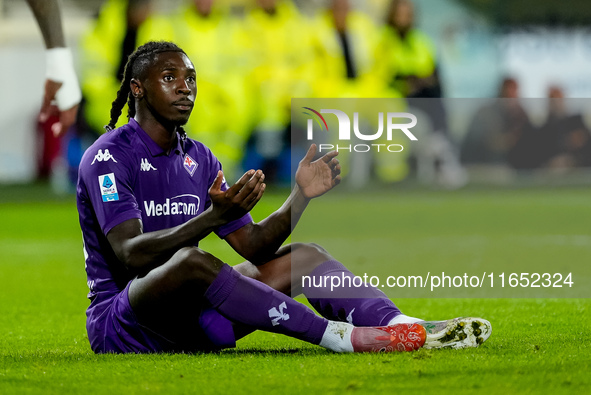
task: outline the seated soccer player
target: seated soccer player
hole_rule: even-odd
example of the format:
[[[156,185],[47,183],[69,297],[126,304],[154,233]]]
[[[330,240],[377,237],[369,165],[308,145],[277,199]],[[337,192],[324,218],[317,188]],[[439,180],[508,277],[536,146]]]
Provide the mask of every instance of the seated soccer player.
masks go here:
[[[187,137],[182,128],[191,114],[197,92],[195,68],[181,48],[169,42],[150,42],[138,48],[129,58],[119,92],[112,108],[108,131],[87,150],[81,162],[77,192],[77,202],[82,231],[91,303],[87,311],[87,330],[92,349],[96,352],[136,353],[214,350],[234,346],[237,339],[257,329],[284,334],[339,352],[410,351],[425,347],[475,347],[490,335],[490,324],[483,319],[467,318],[429,323],[404,315],[381,291],[368,286],[354,289],[355,298],[338,298],[328,290],[307,288],[291,277],[333,275],[352,277],[351,273],[319,246],[303,244],[282,245],[311,199],[327,192],[340,182],[340,166],[334,151],[312,162],[317,148],[313,144],[297,170],[295,187],[283,206],[260,223],[254,223],[249,212],[261,198],[265,190],[264,175],[260,170],[246,172],[232,187],[226,184],[219,162],[206,146]],[[213,231],[246,259],[244,263],[231,267],[196,245]],[[126,100],[129,104],[129,124],[113,130]],[[308,300],[322,316],[290,297],[298,294],[311,295]]]

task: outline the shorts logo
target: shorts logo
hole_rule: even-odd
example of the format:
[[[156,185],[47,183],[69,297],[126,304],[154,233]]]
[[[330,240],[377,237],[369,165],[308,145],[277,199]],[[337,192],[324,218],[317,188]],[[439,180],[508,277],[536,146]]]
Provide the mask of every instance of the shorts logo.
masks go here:
[[[282,302],[279,306],[279,311],[278,309],[274,307],[267,312],[269,312],[269,316],[272,320],[271,319],[273,327],[274,326],[279,325],[279,321],[282,320],[286,321],[289,320],[290,316],[283,311],[285,311],[287,306],[285,302]]]
[[[198,163],[193,160],[188,154],[185,154],[183,165],[184,167],[192,177],[195,171],[198,166]]]
[[[94,158],[93,162],[90,164],[93,165],[97,160],[100,162],[111,160],[116,163],[118,162],[115,159],[110,153],[108,149],[105,149],[104,153],[100,148]]]
[[[146,158],[142,158],[141,161],[141,165],[140,170],[143,171],[157,170],[158,169],[154,168],[152,164],[148,162],[148,159]]]
[[[355,308],[353,308],[350,312],[346,318],[346,320],[349,324],[353,324],[353,313],[355,310]]]
[[[103,202],[117,201],[119,198],[114,173],[107,174],[101,175],[98,178],[100,188]]]

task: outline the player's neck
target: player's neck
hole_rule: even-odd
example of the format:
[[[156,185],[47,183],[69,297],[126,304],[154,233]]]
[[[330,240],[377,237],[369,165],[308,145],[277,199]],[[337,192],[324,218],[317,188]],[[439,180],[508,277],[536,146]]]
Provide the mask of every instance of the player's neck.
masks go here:
[[[163,122],[154,118],[151,114],[148,115],[137,112],[134,118],[142,128],[150,137],[155,142],[166,152],[170,152],[171,149],[176,146],[177,133],[177,126],[169,122]]]

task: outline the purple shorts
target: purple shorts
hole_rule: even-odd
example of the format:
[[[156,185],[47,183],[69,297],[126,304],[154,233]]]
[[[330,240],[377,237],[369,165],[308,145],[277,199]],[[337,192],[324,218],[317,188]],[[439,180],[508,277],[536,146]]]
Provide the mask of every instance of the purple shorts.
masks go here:
[[[236,346],[232,323],[213,309],[206,309],[201,313],[199,321],[200,326],[189,345],[168,339],[145,326],[139,323],[129,302],[128,291],[132,281],[130,281],[122,292],[109,295],[98,295],[87,311],[87,332],[92,350],[96,353],[144,353],[208,351]]]

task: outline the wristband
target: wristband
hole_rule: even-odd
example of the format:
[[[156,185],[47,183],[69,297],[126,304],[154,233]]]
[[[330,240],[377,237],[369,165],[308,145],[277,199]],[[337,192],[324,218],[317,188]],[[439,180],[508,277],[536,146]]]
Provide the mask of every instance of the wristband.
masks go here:
[[[56,94],[55,99],[58,107],[60,111],[68,110],[78,104],[81,99],[81,93],[74,67],[72,54],[70,48],[54,48],[46,50],[46,78],[53,81],[62,83],[62,85]]]

